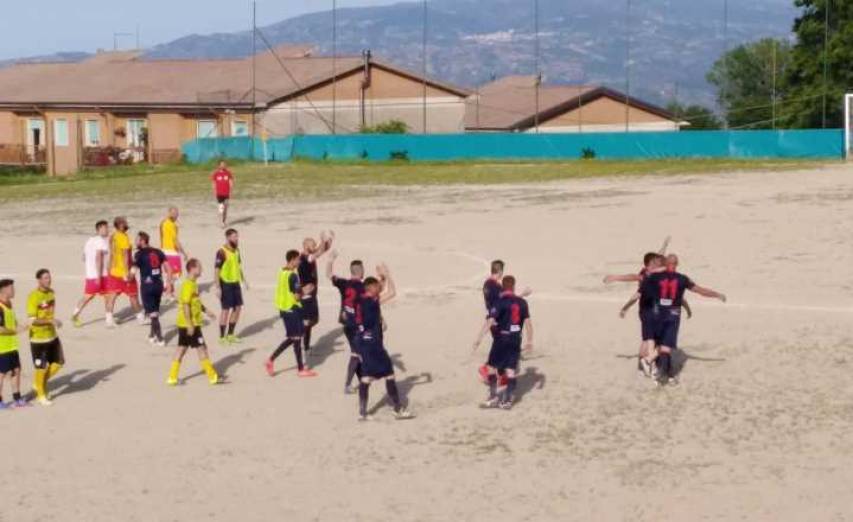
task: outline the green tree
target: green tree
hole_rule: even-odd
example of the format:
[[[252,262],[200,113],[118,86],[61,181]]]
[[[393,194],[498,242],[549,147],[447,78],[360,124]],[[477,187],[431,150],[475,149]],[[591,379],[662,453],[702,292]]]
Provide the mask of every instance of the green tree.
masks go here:
[[[404,134],[408,133],[409,127],[405,122],[397,119],[393,119],[378,124],[374,126],[366,126],[362,127],[360,132],[366,134]]]
[[[693,130],[714,130],[722,128],[722,121],[709,109],[700,105],[692,105],[684,106],[676,102],[672,102],[665,108],[670,112],[676,116],[678,120],[689,122],[689,126],[682,127],[682,130],[690,131]]]
[[[803,10],[794,23],[796,42],[792,50],[791,63],[786,76],[788,86],[784,114],[784,126],[791,127],[810,128],[843,126],[843,95],[853,88],[853,9],[853,2],[846,0],[795,0],[795,5]],[[824,92],[824,48],[827,7],[829,11],[828,37],[826,46],[827,86]],[[824,120],[824,107],[827,116]]]
[[[707,80],[717,88],[717,99],[729,127],[753,129],[771,128],[778,125],[779,111],[781,104],[780,100],[785,91],[787,72],[791,63],[791,44],[784,40],[768,38],[759,41],[741,45],[731,50],[716,61],[707,75]]]

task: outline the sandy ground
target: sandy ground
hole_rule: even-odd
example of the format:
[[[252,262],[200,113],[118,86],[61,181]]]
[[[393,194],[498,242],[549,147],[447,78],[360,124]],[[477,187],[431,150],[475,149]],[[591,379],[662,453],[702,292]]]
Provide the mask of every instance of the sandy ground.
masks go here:
[[[851,335],[853,251],[848,247],[853,196],[850,167],[835,167],[820,171],[587,180],[545,185],[408,189],[369,199],[317,204],[237,201],[235,212],[251,284],[239,347],[212,346],[212,357],[229,384],[210,388],[191,353],[183,368],[184,385],[171,389],[164,384],[172,348],[154,348],[145,341],[147,329],[130,322],[111,332],[104,328],[100,306],[88,309],[85,328],[61,330],[69,364],[53,384],[54,406],[0,413],[4,499],[0,504],[1,521],[365,520],[853,520],[850,484],[853,479],[853,349]],[[326,280],[320,289],[322,322],[315,334],[317,380],[296,379],[291,351],[283,356],[278,377],[266,377],[261,363],[284,334],[272,308],[272,286],[285,249],[325,227],[337,230],[341,271],[352,257],[388,262],[403,292],[386,310],[388,344],[398,364],[401,386],[418,418],[408,422],[394,422],[381,385],[371,389],[376,422],[357,423],[356,398],[342,394],[347,348],[334,319],[339,299]],[[82,288],[80,250],[94,220],[126,212],[133,230],[155,230],[165,202],[110,206],[98,200],[7,204],[0,212],[3,243],[0,270],[19,279],[16,308],[21,315],[35,269],[46,265],[55,272],[59,314],[66,320]],[[603,286],[604,273],[637,271],[642,252],[655,247],[670,233],[687,275],[730,296],[727,306],[692,297],[695,317],[681,328],[685,361],[680,388],[657,389],[634,373],[639,326],[635,313],[620,321],[616,311],[634,288],[630,285]],[[479,410],[485,391],[474,372],[488,347],[473,357],[469,348],[483,317],[480,289],[489,258],[503,257],[522,285],[532,286],[531,310],[536,326],[536,350],[523,363],[520,400],[511,412]],[[206,264],[206,282],[220,237],[211,203],[183,203],[182,240]],[[33,369],[25,346],[25,378],[28,383]],[[170,308],[163,323],[172,329],[175,310]],[[209,341],[216,338],[214,325],[205,329]]]

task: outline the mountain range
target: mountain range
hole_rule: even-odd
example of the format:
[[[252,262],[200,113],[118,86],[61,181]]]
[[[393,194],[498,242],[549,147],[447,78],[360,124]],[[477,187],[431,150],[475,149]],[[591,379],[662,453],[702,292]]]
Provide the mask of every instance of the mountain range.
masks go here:
[[[708,70],[727,48],[767,36],[789,38],[797,11],[791,0],[538,0],[539,69],[546,83],[598,83],[622,90],[626,89],[626,63],[630,63],[630,91],[635,95],[660,104],[675,100],[714,106],[714,92],[704,78]],[[534,74],[537,68],[535,0],[429,0],[427,14],[427,71],[432,77],[470,87],[507,74]],[[332,39],[332,13],[328,11],[299,16],[259,28],[258,49],[285,43],[314,45],[317,54],[331,54],[336,40],[337,53],[353,55],[367,48],[384,60],[418,71],[423,69],[423,5],[419,2],[403,2],[381,7],[343,8],[337,10],[336,39]],[[235,58],[250,55],[252,47],[251,31],[202,35],[191,35],[149,48],[147,58]]]

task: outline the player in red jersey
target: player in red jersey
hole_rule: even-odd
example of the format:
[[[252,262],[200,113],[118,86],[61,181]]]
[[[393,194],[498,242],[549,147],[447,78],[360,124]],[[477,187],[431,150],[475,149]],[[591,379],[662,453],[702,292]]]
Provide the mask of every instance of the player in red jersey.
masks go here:
[[[221,227],[226,227],[228,207],[234,184],[234,177],[231,171],[228,169],[225,161],[220,161],[217,168],[212,174],[210,178],[213,184],[214,194],[218,204],[218,209],[221,219]]]

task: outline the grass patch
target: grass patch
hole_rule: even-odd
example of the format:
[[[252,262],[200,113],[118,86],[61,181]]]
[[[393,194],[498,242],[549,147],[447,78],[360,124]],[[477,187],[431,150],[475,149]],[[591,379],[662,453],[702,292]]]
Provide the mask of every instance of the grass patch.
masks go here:
[[[754,170],[788,170],[819,167],[833,162],[798,160],[754,160],[681,159],[675,160],[613,161],[515,162],[488,163],[476,162],[436,163],[334,163],[303,161],[279,164],[232,163],[237,180],[236,196],[246,198],[314,198],[333,199],[358,196],[375,192],[375,187],[388,186],[484,185],[490,184],[546,182],[581,178],[619,176],[696,174]],[[61,197],[111,198],[130,199],[161,197],[210,197],[211,189],[209,178],[213,165],[178,165],[160,166],[138,165],[138,166],[97,169],[66,177],[49,177],[34,173],[0,174],[0,201]]]

